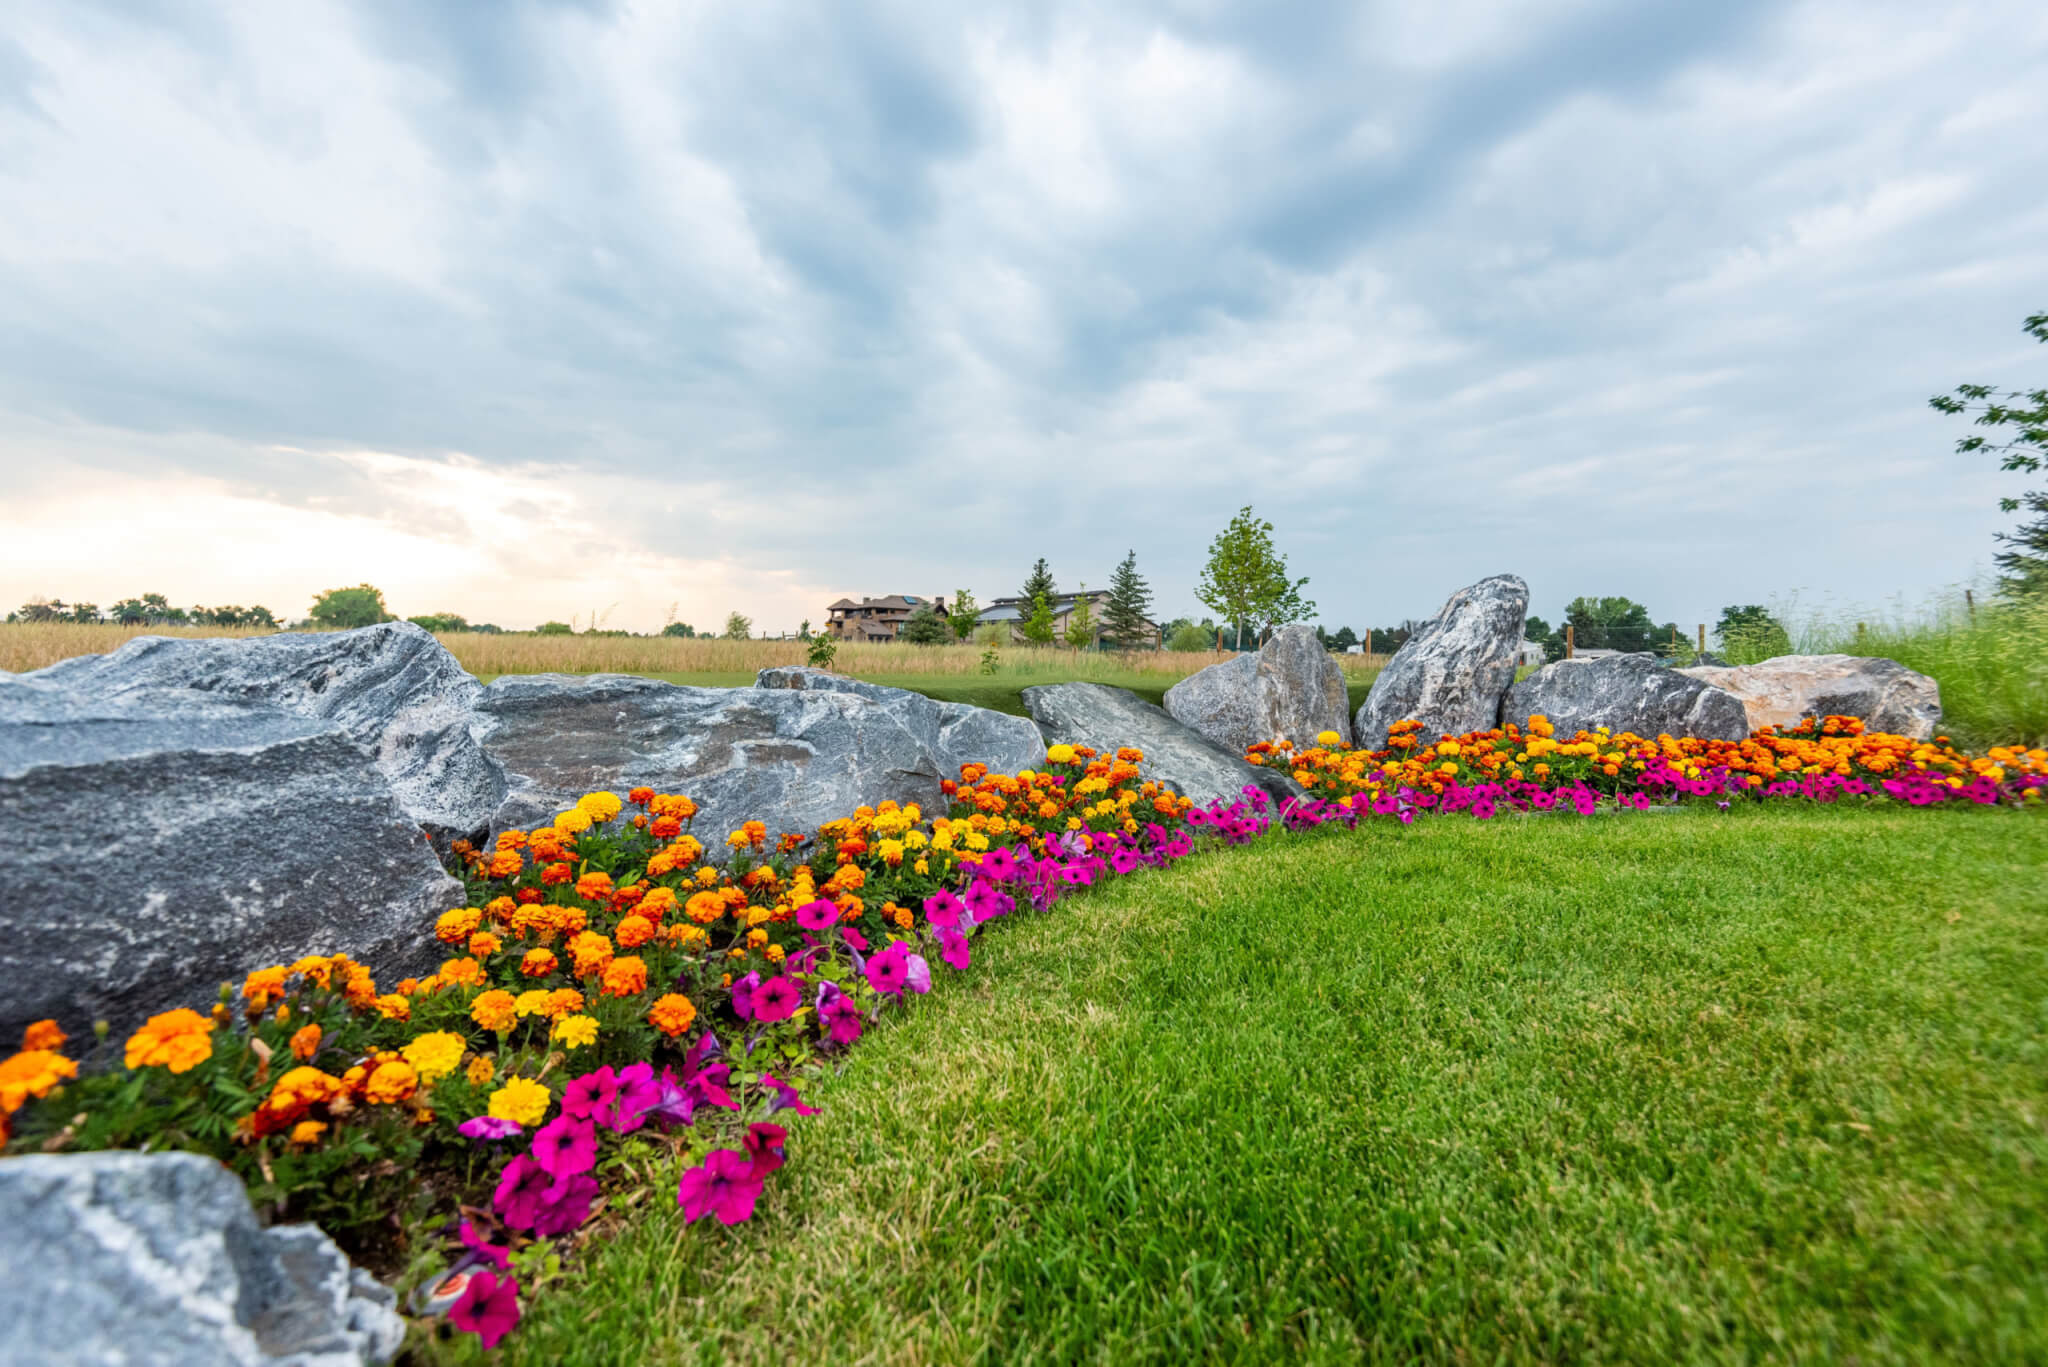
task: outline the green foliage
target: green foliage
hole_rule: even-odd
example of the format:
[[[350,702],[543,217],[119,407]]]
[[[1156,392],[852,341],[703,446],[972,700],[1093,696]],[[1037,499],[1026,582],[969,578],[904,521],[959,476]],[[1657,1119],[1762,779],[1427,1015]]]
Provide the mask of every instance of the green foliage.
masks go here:
[[[899,632],[899,637],[903,642],[916,645],[935,645],[943,643],[951,638],[952,632],[947,620],[939,616],[931,603],[921,601],[904,623]]]
[[[1577,597],[1566,608],[1565,619],[1572,628],[1575,648],[1670,654],[1678,632],[1674,623],[1655,624],[1644,607],[1625,597]],[[1545,640],[1547,655],[1551,643]]]
[[[406,620],[430,632],[465,632],[471,629],[468,623],[460,614],[445,612],[410,617]]]
[[[807,653],[807,662],[811,667],[828,670],[832,668],[836,655],[837,644],[829,635],[818,635],[811,639]]]
[[[1029,617],[1024,620],[1019,629],[1026,641],[1038,646],[1049,646],[1054,643],[1056,631],[1054,614],[1046,595],[1041,593],[1032,598],[1033,610]]]
[[[547,621],[536,628],[536,634],[544,636],[565,636],[574,634],[572,625],[557,621]]]
[[[661,633],[663,637],[690,639],[695,638],[698,634],[695,628],[689,624],[678,621],[671,621],[664,625]]]
[[[1316,605],[1299,594],[1309,579],[1289,580],[1285,557],[1275,550],[1272,523],[1255,519],[1248,504],[1212,542],[1209,557],[1196,588],[1196,598],[1235,628],[1240,646],[1247,627],[1256,642],[1267,629],[1311,617]]]
[[[991,642],[984,651],[979,661],[979,672],[985,676],[993,676],[998,673],[1000,656],[999,647]]]
[[[978,624],[979,605],[968,589],[960,588],[956,592],[950,619],[951,630],[958,641],[967,641],[972,637]]]
[[[1091,600],[1087,593],[1085,581],[1080,584],[1079,594],[1074,600],[1068,616],[1068,624],[1064,638],[1067,645],[1077,650],[1090,648],[1095,643],[1096,625]]]
[[[1109,596],[1102,616],[1106,639],[1121,650],[1154,645],[1156,635],[1148,619],[1152,610],[1152,596],[1147,583],[1137,570],[1134,549],[1113,570]]]
[[[1790,636],[1785,627],[1761,604],[1725,606],[1713,631],[1721,656],[1736,665],[1754,663],[1791,652]]]
[[[2000,391],[1984,384],[1959,385],[1951,395],[1935,395],[1928,403],[1938,411],[1951,415],[1974,414],[1974,426],[2011,429],[2009,439],[2000,442],[1981,434],[1958,439],[1956,449],[1960,455],[1985,451],[2000,456],[2000,470],[2035,473],[2048,464],[2048,387],[2027,391]],[[2032,491],[2000,499],[2001,508],[2009,512],[2025,509],[2037,516],[2014,532],[1997,534],[1997,539],[2011,548],[1994,557],[2003,575],[2001,585],[2010,594],[2033,594],[2048,590],[2048,491]],[[2022,329],[2041,342],[2048,342],[2048,311],[2026,318]]]
[[[1173,629],[1168,639],[1170,649],[1177,652],[1201,652],[1214,650],[1216,643],[1216,634],[1214,630],[1191,623],[1183,623]]]
[[[725,639],[734,640],[751,639],[752,620],[736,610],[729,613],[722,635]]]
[[[388,611],[381,590],[366,583],[352,587],[332,589],[316,597],[309,614],[311,621],[317,626],[327,629],[351,629],[394,620]]]
[[[1347,652],[1353,646],[1359,643],[1359,639],[1353,629],[1347,626],[1342,626],[1330,639],[1330,647],[1337,653]]]
[[[1058,595],[1052,574],[1045,558],[1041,557],[1035,562],[1018,595],[1024,603],[1031,603],[1041,596],[1050,601]]]

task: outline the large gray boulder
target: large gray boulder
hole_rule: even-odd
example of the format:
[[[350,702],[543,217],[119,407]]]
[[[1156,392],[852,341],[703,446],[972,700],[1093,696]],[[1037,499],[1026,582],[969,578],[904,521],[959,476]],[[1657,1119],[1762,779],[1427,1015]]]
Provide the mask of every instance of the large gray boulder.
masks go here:
[[[1562,736],[1604,726],[1614,733],[1629,732],[1649,739],[1661,735],[1727,740],[1743,740],[1750,732],[1742,703],[1731,694],[1663,665],[1647,652],[1555,661],[1511,686],[1501,706],[1498,722],[1525,725],[1532,715],[1544,715]]]
[[[1045,745],[1035,725],[1028,719],[958,702],[940,702],[909,690],[888,687],[814,668],[794,666],[762,669],[757,676],[757,688],[844,693],[868,699],[891,711],[928,746],[942,777],[957,778],[962,764],[985,764],[991,772],[1011,774],[1043,764]]]
[[[1888,659],[1831,654],[1782,656],[1747,666],[1701,666],[1682,672],[1734,695],[1744,703],[1750,728],[1795,726],[1806,719],[1835,715],[1860,717],[1870,731],[1900,734],[1919,740],[1932,739],[1940,726],[1941,706],[1938,682]]]
[[[1231,753],[1129,691],[1099,684],[1075,682],[1024,688],[1021,696],[1048,745],[1061,743],[1086,745],[1106,755],[1126,745],[1144,752],[1143,773],[1204,804],[1217,799],[1234,802],[1251,783],[1276,797],[1299,796],[1302,790],[1284,773],[1247,763],[1240,753]]]
[[[134,638],[112,654],[69,659],[22,678],[64,689],[79,700],[117,701],[161,712],[174,712],[211,698],[275,708],[343,732],[372,755],[407,814],[441,835],[469,835],[483,828],[506,793],[503,771],[471,740],[468,721],[482,687],[431,634],[411,623],[399,622],[340,632],[286,634],[243,639]]]
[[[0,1163],[0,1358],[5,1367],[348,1367],[390,1361],[406,1334],[392,1293],[351,1263],[314,1225],[260,1228],[240,1180],[211,1157],[183,1152],[114,1152],[16,1157]]]
[[[1502,698],[1514,680],[1526,616],[1528,589],[1522,578],[1499,574],[1454,593],[1437,615],[1413,634],[1381,671],[1353,720],[1357,745],[1373,749],[1384,747],[1389,726],[1404,720],[1421,720],[1426,738],[1489,729],[1495,726]]]
[[[432,920],[463,901],[462,886],[443,871],[420,827],[400,809],[384,776],[352,739],[326,725],[272,709],[224,702],[188,702],[173,716],[118,702],[83,700],[21,675],[0,680],[0,828],[8,831],[7,888],[0,900],[0,1040],[15,1037],[30,1021],[53,1016],[75,1037],[106,1018],[119,1038],[148,1015],[178,1005],[205,1006],[220,985],[258,967],[311,954],[346,952],[387,979],[416,971],[433,960]]]
[[[1240,755],[1253,743],[1285,739],[1305,748],[1323,731],[1335,731],[1348,744],[1352,731],[1345,680],[1340,668],[1309,626],[1297,624],[1281,628],[1255,654],[1240,654],[1186,677],[1168,689],[1163,699],[1167,713],[1229,752]]]
[[[750,688],[696,688],[625,675],[522,675],[501,677],[482,691],[474,729],[482,746],[507,769],[511,789],[493,824],[498,829],[542,824],[587,792],[644,786],[689,796],[699,805],[694,830],[712,855],[722,853],[724,837],[748,820],[763,820],[774,833],[805,832],[883,799],[919,803],[931,812],[944,802],[938,765],[924,737],[891,705],[849,692]]]

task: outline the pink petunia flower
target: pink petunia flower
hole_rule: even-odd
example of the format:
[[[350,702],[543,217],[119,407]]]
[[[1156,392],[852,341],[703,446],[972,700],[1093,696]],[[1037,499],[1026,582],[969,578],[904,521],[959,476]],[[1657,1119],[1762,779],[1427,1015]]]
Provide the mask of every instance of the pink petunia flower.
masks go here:
[[[686,1224],[710,1215],[729,1226],[751,1218],[762,1182],[753,1175],[753,1164],[747,1156],[735,1150],[719,1149],[711,1152],[702,1165],[685,1171],[679,1183],[677,1200]]]
[[[836,924],[839,918],[839,908],[830,900],[815,900],[796,908],[796,919],[800,927],[809,931],[822,932]]]
[[[595,1125],[590,1118],[563,1115],[537,1131],[531,1145],[532,1158],[552,1177],[557,1180],[588,1171],[596,1164],[597,1142]]]
[[[795,982],[786,976],[778,975],[762,984],[753,994],[752,1005],[754,1018],[763,1023],[773,1023],[788,1019],[801,1005],[801,991]]]
[[[478,1334],[485,1350],[491,1349],[516,1326],[520,1318],[517,1296],[517,1280],[509,1275],[501,1277],[489,1272],[480,1272],[471,1277],[462,1294],[449,1309],[448,1318],[458,1329]]]

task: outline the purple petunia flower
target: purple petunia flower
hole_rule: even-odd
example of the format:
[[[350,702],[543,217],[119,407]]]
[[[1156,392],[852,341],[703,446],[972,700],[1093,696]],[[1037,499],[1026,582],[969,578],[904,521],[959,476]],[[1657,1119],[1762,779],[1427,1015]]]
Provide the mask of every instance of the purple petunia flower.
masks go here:
[[[541,1128],[534,1136],[531,1151],[533,1160],[557,1180],[590,1170],[595,1164],[597,1145],[595,1124],[590,1118],[563,1115]]]
[[[758,971],[752,971],[733,983],[730,990],[733,1009],[741,1020],[754,1019],[754,994],[761,984],[761,977]]]
[[[985,880],[978,879],[969,885],[965,898],[965,904],[977,923],[1006,914],[1013,905],[1012,899],[998,890],[995,885]]]
[[[677,1200],[686,1224],[710,1214],[729,1227],[750,1218],[761,1188],[761,1180],[753,1175],[753,1162],[745,1155],[735,1150],[719,1149],[711,1152],[702,1165],[685,1171],[679,1183]]]
[[[652,1122],[666,1134],[679,1126],[692,1125],[696,1099],[688,1088],[677,1079],[672,1067],[665,1067],[660,1078],[654,1081],[655,1098],[640,1114],[639,1120]]]
[[[913,953],[909,953],[906,960],[907,966],[906,984],[911,991],[920,994],[929,993],[931,986],[931,973],[929,965],[923,956]]]
[[[965,909],[960,899],[950,892],[942,890],[925,899],[923,906],[928,924],[937,927],[958,928],[962,914]]]
[[[796,919],[800,927],[808,931],[821,932],[836,924],[839,918],[839,909],[833,902],[821,899],[809,902],[797,908]]]
[[[941,958],[950,966],[959,971],[965,971],[971,960],[969,942],[966,936],[949,928],[939,927],[936,932],[941,946]]]
[[[458,1125],[458,1132],[476,1141],[498,1141],[519,1136],[523,1133],[523,1127],[516,1122],[508,1119],[486,1115],[480,1115]]]
[[[864,970],[867,981],[878,992],[892,996],[900,994],[906,984],[908,976],[907,950],[903,942],[897,941],[868,959]]]
[[[778,975],[762,984],[753,994],[752,1005],[754,1018],[763,1023],[773,1023],[788,1019],[801,1005],[801,993],[797,984],[786,976]]]
[[[629,1133],[641,1128],[646,1118],[646,1113],[659,1099],[660,1089],[654,1077],[651,1063],[642,1061],[618,1070],[615,1076],[616,1086],[615,1094],[610,1103],[594,1114],[597,1123],[618,1133]]]
[[[572,1232],[588,1219],[591,1207],[600,1190],[595,1178],[579,1173],[560,1179],[548,1189],[536,1214],[534,1231],[537,1236],[545,1238],[557,1237]]]
[[[707,1030],[685,1057],[682,1083],[697,1104],[737,1110],[738,1103],[730,1096],[725,1085],[732,1069],[725,1063],[706,1064],[705,1060],[721,1056],[722,1050],[714,1034]]]
[[[1142,858],[1134,849],[1118,848],[1109,855],[1109,863],[1114,872],[1120,875],[1130,874],[1141,866]]]
[[[745,1151],[751,1160],[749,1175],[758,1183],[784,1164],[787,1132],[782,1126],[766,1122],[757,1122],[749,1127],[744,1142]]]
[[[800,1116],[810,1116],[818,1114],[818,1108],[805,1105],[794,1087],[770,1074],[764,1074],[761,1079],[763,1084],[773,1089],[776,1094],[769,1107],[771,1114],[782,1109],[792,1109]]]
[[[820,982],[817,1000],[819,1019],[826,1026],[830,1038],[836,1043],[844,1045],[858,1041],[863,1031],[862,1019],[857,1007],[849,996],[833,982]]]
[[[532,1229],[555,1179],[529,1156],[521,1155],[511,1160],[504,1170],[492,1201],[500,1217],[509,1228],[523,1230]]]
[[[517,1302],[518,1283],[514,1277],[482,1272],[471,1277],[460,1296],[449,1309],[448,1318],[457,1329],[478,1334],[484,1349],[490,1350],[519,1323],[520,1315]]]

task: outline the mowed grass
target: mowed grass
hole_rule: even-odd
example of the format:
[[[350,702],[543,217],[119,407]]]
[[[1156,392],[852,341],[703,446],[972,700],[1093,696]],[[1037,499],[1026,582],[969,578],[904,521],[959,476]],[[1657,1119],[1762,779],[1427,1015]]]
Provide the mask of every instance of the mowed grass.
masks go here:
[[[748,1226],[681,1228],[668,1189],[652,1190],[499,1351],[521,1363],[704,1362],[968,1363],[1361,1361],[1504,1362],[2025,1362],[2048,1360],[2048,821],[2007,811],[1709,810],[1593,818],[1451,819],[1278,839],[1206,855],[1060,906],[1049,917],[1012,916],[977,939],[975,967],[877,1029],[814,1095],[824,1113],[792,1124],[790,1158]]]

